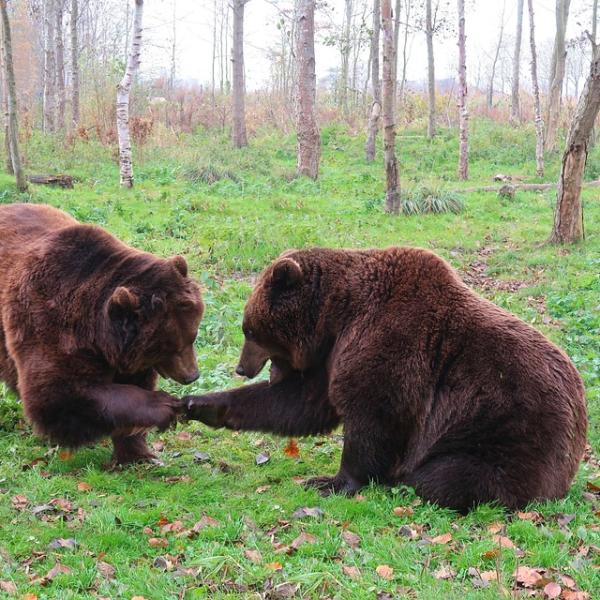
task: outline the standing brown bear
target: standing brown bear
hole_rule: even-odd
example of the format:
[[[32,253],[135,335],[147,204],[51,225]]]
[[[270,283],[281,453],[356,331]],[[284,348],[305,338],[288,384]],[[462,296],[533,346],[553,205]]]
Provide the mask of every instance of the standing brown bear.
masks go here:
[[[180,402],[169,394],[156,390],[157,373],[183,383],[190,383],[199,376],[193,345],[203,310],[199,287],[187,276],[187,262],[180,256],[165,260],[127,246],[99,227],[81,224],[59,210],[43,205],[14,204],[0,207],[0,378],[19,393],[27,415],[38,432],[54,443],[72,447],[88,444],[110,435],[114,445],[114,461],[121,464],[154,458],[145,441],[145,431],[151,427],[166,428],[176,419]]]
[[[583,381],[567,356],[539,332],[471,291],[444,260],[428,251],[409,247],[362,251],[317,249],[286,252],[263,272],[247,304],[243,322],[245,342],[237,372],[251,378],[257,375],[267,360],[271,359],[271,380],[223,392],[187,397],[188,417],[218,427],[267,431],[285,435],[323,434],[344,423],[344,444],[339,472],[334,477],[318,477],[306,483],[327,492],[352,494],[371,481],[413,486],[424,499],[465,512],[478,503],[496,502],[511,508],[522,507],[530,501],[560,497],[567,492],[585,448],[587,420]]]

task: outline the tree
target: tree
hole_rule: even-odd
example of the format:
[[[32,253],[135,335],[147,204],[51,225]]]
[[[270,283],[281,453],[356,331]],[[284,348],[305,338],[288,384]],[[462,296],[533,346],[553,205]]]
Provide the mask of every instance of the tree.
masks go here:
[[[320,153],[320,137],[317,123],[315,106],[316,100],[316,82],[314,36],[314,22],[315,0],[298,0],[296,19],[297,19],[296,32],[297,86],[297,137],[298,141],[297,164],[297,171],[299,175],[305,175],[315,180],[318,176]]]
[[[7,89],[8,117],[9,127],[8,126],[10,157],[13,171],[15,175],[17,189],[21,192],[27,191],[27,183],[22,166],[19,149],[18,136],[18,122],[16,88],[13,60],[12,42],[10,24],[7,6],[7,0],[0,0],[0,8],[2,23],[2,35],[4,64]]]
[[[243,31],[244,23],[244,9],[245,5],[248,0],[233,0],[233,32],[232,55],[233,84],[232,88],[233,112],[233,144],[235,148],[240,148],[248,145],[247,139],[245,115],[245,84],[244,61],[243,45],[244,37]]]
[[[565,74],[566,54],[566,39],[565,41],[567,23],[569,12],[570,0],[556,0],[556,30],[552,61],[551,76],[551,80],[548,97],[546,125],[545,148],[548,152],[555,150],[557,132],[560,116],[560,112],[562,96],[562,91]]]
[[[466,56],[465,13],[465,4],[464,0],[457,0],[458,18],[458,37],[459,57],[458,64],[459,86],[459,99],[458,103],[459,111],[459,164],[458,173],[459,179],[464,180],[468,179],[468,118],[467,95]]]
[[[129,107],[131,86],[140,62],[142,32],[143,0],[135,0],[135,9],[131,45],[131,49],[129,53],[125,73],[117,88],[117,101],[116,105],[117,121],[117,128],[119,143],[120,180],[122,186],[126,188],[132,188],[134,180],[133,176],[132,155],[129,125]]]
[[[380,19],[380,0],[373,0],[373,28],[371,38],[371,74],[373,101],[368,126],[368,133],[365,145],[365,153],[367,161],[373,161],[375,157],[376,140],[379,127],[379,123],[381,111],[381,87],[379,69],[379,43],[381,22]]]
[[[583,209],[581,199],[581,188],[591,135],[595,120],[600,110],[600,51],[597,45],[593,43],[593,56],[590,68],[590,72],[578,103],[570,128],[565,151],[563,155],[561,172],[558,184],[557,201],[555,210],[553,231],[549,240],[553,243],[565,243],[581,241],[584,237]]]
[[[71,52],[71,98],[72,124],[75,129],[78,126],[80,118],[80,98],[79,75],[79,45],[78,32],[79,10],[78,0],[71,0],[70,32]]]
[[[533,4],[533,0],[528,0],[528,6],[530,30],[531,75],[534,100],[535,130],[536,130],[536,171],[539,178],[544,175],[544,130],[541,108],[540,95],[537,71],[537,56],[535,38],[535,25]]]
[[[56,72],[56,127],[60,130],[64,128],[65,122],[66,94],[65,79],[64,56],[63,21],[64,7],[64,0],[54,0],[55,4],[55,44]]]
[[[47,0],[44,4],[44,46],[43,95],[43,128],[44,132],[51,132],[55,131],[56,103],[55,85],[56,77],[55,31],[56,19],[56,0]]]
[[[511,120],[514,124],[520,120],[520,100],[519,96],[520,80],[520,70],[521,48],[523,20],[524,4],[524,0],[517,0],[517,21],[514,52],[513,57],[512,82],[511,99]]]
[[[349,110],[348,101],[348,88],[349,62],[351,47],[351,32],[353,5],[353,0],[344,0],[344,16],[345,20],[340,41],[341,66],[339,88],[339,101],[345,117],[348,117]]]
[[[400,208],[400,189],[397,162],[395,151],[395,121],[394,90],[396,83],[393,78],[394,70],[394,36],[392,18],[391,0],[382,0],[381,11],[383,38],[383,89],[382,93],[383,115],[383,126],[384,160],[386,176],[386,185],[385,208],[386,212],[398,215]]]
[[[425,32],[427,44],[428,70],[428,122],[427,135],[430,140],[435,136],[436,129],[435,90],[435,70],[433,40],[434,32],[432,10],[432,0],[426,0]]]
[[[504,33],[505,19],[504,20],[505,15],[506,1],[504,0],[502,12],[497,46],[492,63],[489,83],[488,87],[487,102],[488,110],[492,110],[493,106],[494,84],[497,63],[502,46]]]

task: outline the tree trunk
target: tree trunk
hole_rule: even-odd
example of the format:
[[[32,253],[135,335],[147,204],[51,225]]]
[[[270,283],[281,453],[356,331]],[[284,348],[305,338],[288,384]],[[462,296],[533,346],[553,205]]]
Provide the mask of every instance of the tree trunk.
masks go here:
[[[78,0],[71,0],[71,14],[70,27],[71,49],[71,98],[72,122],[73,128],[77,128],[80,120],[80,100],[79,77],[79,42],[78,33],[79,9]]]
[[[517,22],[515,44],[513,58],[512,81],[511,106],[511,122],[516,123],[520,120],[520,100],[519,96],[520,80],[520,69],[521,49],[522,33],[524,4],[524,0],[518,0],[517,7]]]
[[[395,151],[395,135],[394,94],[395,82],[393,78],[395,56],[394,55],[394,41],[392,17],[391,0],[382,0],[381,10],[383,39],[383,124],[384,158],[386,177],[385,211],[392,214],[398,214],[400,210],[400,189],[396,156]]]
[[[578,242],[584,238],[583,210],[581,199],[581,190],[585,166],[587,159],[589,142],[594,123],[600,109],[600,52],[598,47],[594,45],[590,72],[580,98],[571,124],[566,146],[562,161],[562,167],[559,180],[553,230],[549,242],[558,243]]]
[[[348,95],[349,57],[350,55],[350,35],[352,15],[353,5],[353,0],[345,0],[345,8],[344,12],[345,18],[344,28],[342,33],[341,46],[341,63],[339,89],[339,101],[345,118],[349,116]]]
[[[245,5],[248,0],[234,0],[233,5],[233,33],[232,54],[233,88],[232,86],[233,116],[233,144],[235,148],[241,148],[247,146],[247,139],[245,115],[245,88],[244,55],[243,49],[244,37],[243,31],[244,23],[244,9]]]
[[[434,37],[432,14],[432,0],[426,0],[426,17],[425,30],[427,45],[428,71],[428,122],[427,135],[430,140],[434,138],[436,131],[435,82],[435,67],[434,58],[433,35]]]
[[[63,22],[64,6],[64,0],[54,0],[56,4],[55,13],[56,21],[55,30],[56,40],[55,44],[56,52],[56,100],[57,112],[56,125],[58,130],[64,129],[65,121],[66,96],[65,83],[64,54]]]
[[[296,19],[297,19],[296,32],[297,86],[297,137],[298,141],[297,162],[297,173],[314,179],[318,177],[320,150],[320,140],[319,131],[316,119],[316,82],[314,36],[314,22],[315,0],[298,0]]]
[[[397,75],[398,67],[398,53],[399,43],[400,19],[402,0],[396,0],[393,12],[393,29],[394,51],[394,57],[392,77],[394,82],[394,91],[393,102],[396,111],[397,103],[398,79]]]
[[[379,69],[379,43],[381,22],[380,9],[380,0],[373,0],[373,29],[371,39],[371,74],[373,101],[368,126],[368,134],[365,146],[365,155],[367,161],[373,161],[375,157],[377,132],[378,133],[381,110],[381,87]]]
[[[460,180],[464,180],[468,179],[468,125],[467,90],[466,61],[466,42],[465,27],[464,0],[457,0],[458,16],[458,36],[459,58],[458,64],[459,86],[459,99],[458,103],[459,111],[459,161],[458,176]]]
[[[504,0],[501,20],[498,42],[492,65],[487,97],[487,106],[490,111],[493,109],[493,101],[495,77],[496,68],[503,40],[504,24],[504,20],[506,3]]]
[[[535,25],[533,4],[533,0],[528,0],[528,6],[530,30],[531,76],[534,100],[534,107],[536,138],[536,172],[539,177],[543,177],[544,173],[544,128],[541,109],[540,94],[537,71],[537,56],[535,38]]]
[[[43,128],[44,132],[49,133],[54,132],[56,127],[56,106],[55,102],[56,98],[55,92],[56,70],[55,39],[56,9],[56,0],[47,0],[44,5],[44,28],[45,32],[44,53],[44,68],[43,77],[44,81],[43,92]]]
[[[17,106],[16,87],[13,61],[11,31],[7,8],[7,0],[0,0],[0,7],[2,22],[2,33],[5,76],[7,85],[9,128],[10,153],[13,170],[16,178],[16,186],[19,191],[23,192],[27,190],[27,184],[22,165],[19,151]]]
[[[131,86],[140,62],[142,32],[143,0],[135,0],[135,11],[134,15],[131,48],[128,57],[125,73],[117,88],[117,101],[116,105],[117,121],[117,128],[119,143],[120,180],[122,186],[126,188],[132,188],[134,182],[133,173],[131,144],[129,126],[129,110]]]
[[[4,122],[4,141],[6,156],[6,170],[9,175],[14,175],[13,167],[10,148],[10,117],[9,112],[6,73],[6,60],[4,54],[4,44],[3,39],[0,45],[0,73],[1,95],[2,106]]]
[[[560,112],[563,86],[565,74],[566,52],[565,37],[569,10],[570,0],[556,0],[556,32],[553,55],[553,69],[548,99],[546,126],[545,147],[546,151],[553,151],[556,146],[556,139],[560,116]]]

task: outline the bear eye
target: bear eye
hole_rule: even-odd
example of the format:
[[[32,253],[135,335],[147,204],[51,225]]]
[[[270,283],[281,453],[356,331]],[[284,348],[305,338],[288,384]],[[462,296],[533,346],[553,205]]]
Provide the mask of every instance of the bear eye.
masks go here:
[[[253,340],[255,337],[253,330],[249,329],[245,331],[245,337],[250,340]]]

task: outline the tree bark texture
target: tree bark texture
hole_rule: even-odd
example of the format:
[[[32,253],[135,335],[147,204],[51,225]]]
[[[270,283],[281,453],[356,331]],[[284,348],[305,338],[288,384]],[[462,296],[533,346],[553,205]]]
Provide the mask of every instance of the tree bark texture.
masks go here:
[[[55,28],[56,70],[56,126],[58,130],[64,129],[65,121],[66,97],[65,77],[64,56],[63,20],[64,10],[64,0],[54,0],[56,4],[55,13],[56,21]]]
[[[365,153],[367,161],[373,161],[375,157],[376,147],[376,140],[378,131],[381,112],[381,88],[379,68],[379,43],[381,22],[380,12],[380,0],[373,0],[373,28],[371,40],[371,75],[373,99],[368,126],[368,133],[365,145]]]
[[[434,33],[433,29],[432,6],[432,0],[426,0],[426,15],[425,32],[427,44],[428,72],[428,122],[427,135],[430,140],[435,136],[436,130],[435,83],[435,71],[434,52],[433,39]]]
[[[533,0],[528,0],[528,5],[530,32],[531,75],[534,100],[534,113],[536,137],[536,172],[539,177],[544,176],[544,126],[542,116],[540,96],[537,69],[537,55],[535,37],[535,22],[533,4]]]
[[[524,0],[517,0],[517,21],[513,59],[511,95],[511,122],[516,123],[520,120],[520,99],[519,95],[520,85],[520,72],[521,50],[523,20],[524,4]]]
[[[44,29],[45,35],[44,39],[43,104],[43,128],[44,132],[49,133],[54,132],[56,128],[56,95],[55,91],[56,71],[55,33],[56,17],[56,0],[47,0],[44,4]]]
[[[79,43],[78,32],[79,10],[78,0],[71,0],[70,36],[71,46],[71,114],[73,129],[78,126],[80,119],[80,95],[79,72]]]
[[[233,32],[232,55],[232,64],[233,78],[232,82],[233,122],[233,144],[235,148],[241,148],[247,146],[247,140],[245,110],[245,85],[244,52],[243,46],[244,42],[244,11],[245,5],[248,0],[233,0]]]
[[[458,99],[459,115],[459,159],[458,176],[460,180],[464,180],[468,179],[468,121],[467,92],[466,59],[465,11],[465,4],[464,0],[457,0],[458,18],[458,37],[459,59],[458,66],[459,84]]]

